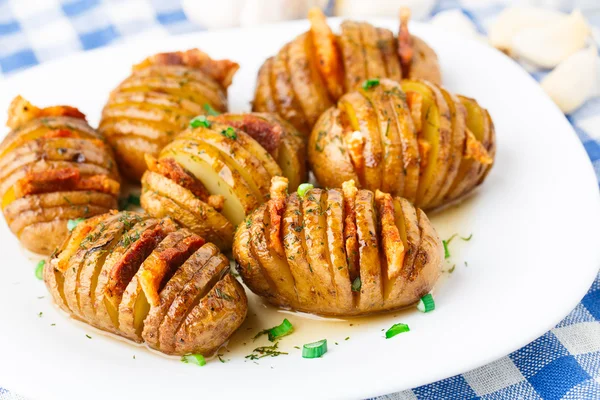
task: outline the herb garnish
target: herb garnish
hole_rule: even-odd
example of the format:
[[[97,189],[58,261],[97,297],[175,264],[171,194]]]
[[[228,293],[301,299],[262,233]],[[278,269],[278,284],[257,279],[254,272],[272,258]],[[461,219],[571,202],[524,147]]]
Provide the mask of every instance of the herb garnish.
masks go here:
[[[209,115],[213,116],[217,116],[221,114],[215,110],[210,104],[206,103],[205,103],[203,107],[208,114]]]
[[[266,357],[276,357],[280,355],[287,355],[287,352],[282,352],[278,351],[278,342],[275,342],[275,344],[271,346],[264,346],[255,348],[251,354],[245,356],[246,359],[255,360],[260,359]]]
[[[362,88],[366,90],[377,86],[380,84],[380,80],[378,79],[368,79],[364,81],[362,85]]]
[[[232,301],[235,299],[229,295],[218,288],[215,288],[215,292],[217,297],[228,301]]]
[[[455,233],[447,240],[442,240],[442,242],[444,249],[444,259],[448,259],[451,255],[449,251],[449,247],[448,247],[450,243],[454,238],[458,236],[461,240],[465,241],[469,241],[473,238],[473,234],[469,234],[471,235],[467,237],[462,237]]]
[[[191,120],[189,125],[193,128],[197,128],[201,126],[208,128],[212,127],[211,126],[211,123],[207,119],[205,115],[199,115]]]
[[[79,224],[85,220],[84,218],[78,218],[76,219],[69,219],[67,223],[67,227],[69,232],[73,231]]]
[[[40,260],[36,266],[35,271],[35,275],[37,279],[42,280],[43,278],[43,269],[45,264],[45,260]]]
[[[351,288],[351,290],[355,292],[359,292],[361,288],[362,284],[360,277],[356,277],[352,283]]]
[[[221,134],[227,138],[234,140],[238,139],[237,138],[237,135],[234,129],[235,128],[229,127],[226,129],[221,131]]]
[[[190,363],[195,364],[199,366],[203,366],[206,365],[206,361],[203,355],[199,354],[188,354],[190,355],[186,355],[181,358],[181,362],[186,363]]]

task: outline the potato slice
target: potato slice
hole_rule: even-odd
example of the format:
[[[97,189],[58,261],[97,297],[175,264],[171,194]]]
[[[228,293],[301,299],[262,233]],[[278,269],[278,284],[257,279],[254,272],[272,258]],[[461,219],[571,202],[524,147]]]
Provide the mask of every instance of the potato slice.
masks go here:
[[[314,51],[309,31],[299,36],[289,43],[288,52],[288,66],[290,73],[292,87],[305,116],[309,127],[313,126],[323,111],[332,105],[327,92],[326,87],[321,80],[318,70],[313,66],[310,58]]]
[[[260,68],[258,74],[257,83],[255,91],[254,99],[252,102],[252,111],[262,112],[277,113],[277,108],[274,100],[274,96],[271,85],[271,76],[272,66],[274,58],[270,56],[263,64]]]
[[[294,126],[306,136],[310,130],[310,127],[293,89],[291,82],[292,79],[289,68],[289,48],[290,44],[288,42],[279,52],[274,58],[271,67],[271,85],[273,92],[278,114]]]
[[[159,292],[163,282],[167,280],[190,256],[204,244],[204,239],[186,229],[169,233],[143,262],[123,292],[122,299],[118,307],[119,329],[125,337],[138,342],[142,342],[143,323],[151,308],[159,306]]]
[[[419,246],[419,250],[415,258],[415,265],[410,277],[410,283],[405,289],[405,296],[410,296],[411,299],[419,299],[432,290],[434,284],[440,276],[443,257],[443,247],[438,235],[434,228],[425,214],[422,210],[418,209],[416,211],[418,219],[418,226],[421,233],[421,241]]]
[[[228,79],[221,81],[209,71],[203,70],[201,66],[197,65],[176,65],[154,64],[140,69],[134,66],[133,71],[133,75],[140,77],[153,76],[161,76],[174,78],[178,80],[184,80],[196,82],[207,88],[208,90],[216,92],[224,91],[232,82]],[[231,74],[230,79],[238,68],[236,67],[228,70],[225,74]]]
[[[243,288],[231,274],[226,274],[199,302],[188,314],[176,335],[175,350],[177,354],[197,352],[207,355],[213,355],[243,322],[247,313],[247,299]]]
[[[98,275],[95,291],[94,308],[96,313],[94,321],[95,325],[101,328],[118,334],[118,303],[122,294],[121,287],[130,280],[137,270],[143,259],[149,255],[153,249],[167,234],[159,225],[160,221],[156,219],[148,219],[135,224],[128,232],[124,234],[105,261]],[[137,243],[141,238],[144,234],[144,241]],[[130,251],[135,244],[134,251]],[[106,293],[109,288],[111,293]]]
[[[237,130],[228,126],[220,126],[217,124],[213,124],[210,129],[201,127],[194,130],[195,137],[202,142],[215,148],[219,151],[222,158],[241,175],[253,192],[260,203],[265,202],[265,197],[269,192],[270,180],[271,176],[256,157],[246,150],[237,140],[240,136],[245,135],[242,131]],[[233,129],[236,139],[231,139],[224,136],[221,132],[226,132],[227,127]]]
[[[367,73],[367,79],[382,78],[386,78],[387,76],[385,61],[378,45],[379,37],[376,28],[371,24],[364,22],[358,23],[363,49],[362,50],[365,57]]]
[[[169,127],[169,130],[180,131],[186,128],[189,122],[194,116],[189,113],[180,112],[178,109],[174,110],[153,104],[140,103],[136,104],[121,103],[117,104],[110,104],[103,110],[102,117],[105,120],[110,120],[131,119],[135,120],[161,123]]]
[[[198,141],[186,140],[178,140],[167,146],[161,154],[161,158],[166,157],[172,158],[204,185],[209,193],[222,196],[226,199],[221,213],[235,226],[242,222],[247,214],[257,207],[259,203],[253,192],[237,170],[230,166],[217,150],[212,147]]]
[[[344,77],[343,66],[339,49],[336,37],[328,26],[326,17],[318,7],[314,7],[309,10],[308,17],[311,25],[309,33],[310,34],[309,53],[309,58],[313,53],[316,59],[313,61],[317,68],[327,88],[331,98],[335,100],[342,96],[344,92]]]
[[[303,237],[306,249],[307,258],[312,275],[314,285],[319,288],[320,303],[334,307],[337,302],[337,295],[336,288],[333,277],[333,268],[329,260],[326,229],[327,219],[323,205],[326,199],[323,197],[323,189],[310,189],[301,200],[301,208],[303,215]]]
[[[380,309],[383,305],[383,290],[381,272],[381,264],[379,256],[379,248],[380,244],[377,235],[376,211],[374,205],[374,196],[373,192],[366,190],[359,190],[356,197],[356,224],[359,247],[360,279],[361,284],[360,289],[360,295],[358,301],[358,307],[361,312],[367,312],[374,309]]]
[[[402,87],[405,92],[416,92],[422,96],[422,130],[419,134],[419,139],[423,141],[430,147],[425,160],[425,168],[421,173],[415,204],[421,207],[427,207],[438,192],[442,184],[448,168],[451,148],[451,128],[450,109],[439,89],[427,82],[423,81],[403,80]]]
[[[190,119],[197,115],[206,113],[206,110],[200,105],[191,101],[168,93],[158,92],[122,92],[116,91],[111,94],[110,102],[113,107],[124,105],[145,105],[153,105],[161,108],[164,110],[177,111],[183,115],[187,115]]]
[[[402,78],[402,72],[398,58],[397,51],[397,44],[393,32],[387,29],[381,28],[376,28],[377,36],[377,46],[381,54],[386,70],[386,77],[399,83]]]
[[[157,157],[162,145],[148,140],[142,137],[137,137],[132,135],[123,137],[118,136],[110,138],[111,144],[115,151],[116,160],[119,166],[119,169],[125,177],[132,181],[139,181],[147,167],[145,160],[145,155],[148,154]]]
[[[185,262],[166,283],[164,287],[159,294],[159,305],[151,307],[147,317],[145,318],[142,336],[144,340],[151,348],[160,349],[159,335],[158,331],[160,326],[172,303],[185,286],[204,265],[214,256],[219,253],[219,249],[212,243],[206,243]]]
[[[411,35],[414,49],[408,79],[419,79],[427,81],[440,86],[442,82],[441,76],[441,72],[437,55],[433,49],[424,41],[417,36]]]
[[[286,260],[275,250],[267,232],[269,232],[272,222],[266,207],[263,214],[259,214],[254,224],[250,227],[251,247],[253,255],[262,266],[263,272],[270,283],[274,291],[279,294],[282,305],[289,306],[297,301],[297,296],[293,276]]]
[[[339,186],[340,182],[351,180],[358,182],[359,180],[358,176],[343,138],[346,133],[340,118],[342,113],[339,109],[332,107],[323,113],[315,125],[309,139],[307,147],[309,163],[313,166],[312,171],[320,185],[324,187],[332,187]],[[320,168],[314,166],[326,166]]]
[[[94,245],[93,249],[87,252],[85,256],[79,273],[79,277],[76,288],[80,309],[84,319],[95,325],[96,315],[94,306],[98,277],[102,267],[106,259],[120,242],[123,236],[129,232],[137,224],[149,218],[146,215],[133,212],[124,211],[110,218],[111,225],[109,230],[106,226],[98,237],[93,236],[89,236],[85,239]]]
[[[329,262],[332,267],[333,277],[337,297],[336,306],[338,310],[348,311],[352,309],[353,305],[353,295],[351,289],[351,285],[346,253],[344,246],[345,242],[343,228],[344,223],[343,214],[343,195],[340,189],[327,189],[326,204],[323,205],[325,211],[326,219],[326,234]]]
[[[402,144],[399,129],[399,125],[393,115],[396,111],[392,104],[394,94],[380,84],[375,87],[368,89],[361,89],[361,93],[366,97],[375,111],[383,154],[383,168],[380,189],[386,192],[395,193],[402,193],[404,185],[405,176],[403,170]]]
[[[215,285],[228,270],[229,266],[229,261],[224,255],[219,254],[209,259],[207,263],[192,277],[173,301],[159,328],[159,337],[160,351],[171,355],[175,350],[176,335],[181,325],[185,320],[188,314]]]
[[[343,96],[338,103],[338,107],[347,115],[352,131],[351,136],[356,136],[360,138],[362,142],[362,152],[358,152],[364,161],[359,161],[353,156],[353,162],[359,178],[359,186],[374,190],[382,186],[381,185],[383,174],[383,159],[384,157],[377,117],[376,110],[364,96],[359,92],[352,92]],[[348,147],[353,146],[349,143],[350,137],[347,133],[343,139]]]
[[[451,131],[452,138],[448,170],[439,191],[431,202],[429,207],[433,208],[441,204],[444,198],[450,189],[459,171],[459,168],[462,160],[465,143],[466,121],[466,109],[458,98],[444,89],[439,87],[449,107],[451,115]]]
[[[481,145],[485,153],[492,144],[493,135],[491,121],[488,114],[477,104],[475,100],[462,96],[458,96],[461,102],[465,107],[467,114],[466,124],[468,131],[465,146],[465,153],[468,144],[469,136]],[[465,157],[464,152],[459,169],[454,181],[446,196],[446,201],[457,199],[470,191],[477,185],[481,177],[485,172],[486,166],[477,160]]]
[[[341,25],[341,34],[339,38],[339,42],[345,74],[345,88],[346,92],[357,89],[365,80],[369,78],[367,68],[367,61],[363,50],[363,46],[360,35],[360,28],[359,23],[352,21],[344,21]]]

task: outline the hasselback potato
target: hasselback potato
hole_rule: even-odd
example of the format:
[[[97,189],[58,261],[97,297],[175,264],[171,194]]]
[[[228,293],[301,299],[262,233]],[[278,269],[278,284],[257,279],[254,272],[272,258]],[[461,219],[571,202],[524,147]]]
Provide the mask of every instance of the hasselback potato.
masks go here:
[[[2,210],[10,229],[27,249],[40,254],[49,254],[68,236],[68,220],[89,217],[106,212],[117,207],[117,199],[120,188],[120,177],[112,152],[104,138],[89,126],[84,115],[75,108],[67,106],[56,106],[40,109],[19,96],[13,100],[8,111],[8,127],[12,129],[0,145],[0,193]]]
[[[408,23],[409,13],[405,11],[401,13],[401,21],[399,33],[396,38],[390,30],[375,27],[367,22],[345,21],[341,24],[341,34],[334,35],[320,9],[312,9],[309,14],[311,26],[309,31],[299,36],[287,44],[274,56],[266,60],[259,71],[253,104],[253,111],[276,113],[291,123],[301,132],[308,135],[319,116],[345,93],[359,87],[368,78],[388,78],[398,81],[403,78],[426,79],[435,83],[441,83],[441,76],[436,53],[424,41],[408,32]]]
[[[225,250],[230,249],[235,227],[244,220],[245,216],[268,199],[270,181],[273,176],[284,175],[291,181],[294,188],[306,179],[305,146],[302,137],[292,126],[274,115],[253,113],[249,114],[227,114],[194,120],[191,127],[177,136],[175,140],[163,149],[157,159],[147,155],[148,169],[142,179],[141,206],[153,217],[171,216],[175,220]]]
[[[120,170],[128,179],[139,181],[146,168],[144,154],[149,154],[154,156],[182,130],[186,128],[190,120],[197,115],[223,112],[227,111],[227,89],[239,67],[237,63],[227,60],[214,60],[196,48],[185,52],[163,53],[154,55],[133,67],[132,74],[113,90],[103,111],[99,129],[108,139],[115,151]]]
[[[58,306],[75,318],[101,329],[138,342],[145,342],[151,347],[164,353],[179,355],[190,353],[213,354],[242,323],[247,313],[247,300],[243,287],[229,272],[229,261],[214,244],[206,243],[203,238],[184,228],[180,228],[170,218],[156,219],[136,212],[113,212],[91,218],[80,223],[45,265],[43,274],[46,285]]]
[[[353,181],[344,182],[341,189],[313,189],[287,196],[286,178],[276,177],[273,181],[270,200],[255,211],[239,226],[234,239],[233,251],[240,274],[246,284],[252,291],[278,306],[306,312],[337,316],[359,315],[401,308],[413,304],[432,289],[441,271],[442,243],[424,212],[413,207],[407,200],[378,191],[357,190]]]
[[[431,209],[445,204],[466,194],[482,182],[492,167],[495,154],[495,136],[493,123],[487,111],[470,98],[453,95],[438,85],[422,80],[403,80],[399,83],[388,79],[368,80],[366,86],[341,97],[336,106],[329,109],[320,117],[311,134],[308,145],[309,161],[316,178],[322,186],[338,187],[346,180],[354,179],[359,187],[371,190],[381,190],[407,199],[420,208]]]

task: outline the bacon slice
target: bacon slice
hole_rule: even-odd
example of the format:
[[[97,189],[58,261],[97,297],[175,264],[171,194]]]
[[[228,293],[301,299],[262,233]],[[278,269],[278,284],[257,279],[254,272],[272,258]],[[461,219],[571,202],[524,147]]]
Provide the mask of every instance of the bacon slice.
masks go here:
[[[243,131],[249,135],[255,140],[275,158],[276,158],[283,134],[283,129],[281,125],[270,122],[260,116],[249,114],[241,115],[241,118],[231,118],[230,116],[221,114],[220,116],[210,117],[210,120],[226,124]]]
[[[493,163],[493,159],[483,145],[474,135],[469,129],[466,129],[466,140],[465,145],[464,158],[468,159],[470,158],[475,160],[484,165],[489,165]]]
[[[395,215],[392,197],[390,194],[377,190],[375,194],[378,205],[378,210],[380,218],[381,232],[382,241],[384,253],[387,261],[387,271],[388,279],[392,280],[399,276],[403,266],[404,261],[405,249],[398,229],[395,223]]]
[[[156,54],[147,58],[133,67],[134,71],[149,67],[155,65],[176,65],[187,66],[191,68],[198,69],[211,77],[220,84],[223,88],[227,88],[231,83],[234,75],[239,68],[239,64],[229,60],[214,60],[207,54],[198,49],[191,49],[184,51],[161,53]]]
[[[27,122],[36,119],[46,117],[57,117],[61,116],[77,118],[85,120],[85,115],[76,108],[62,105],[42,108],[35,106],[21,96],[19,95],[13,99],[8,110],[8,115],[7,126],[12,129],[15,129]]]
[[[173,159],[167,158],[159,160],[146,153],[145,158],[148,169],[153,172],[157,173],[173,181],[191,192],[202,201],[208,204],[216,210],[221,211],[224,204],[224,197],[221,195],[211,195],[202,183],[184,169]]]
[[[120,183],[104,175],[97,175],[82,177],[78,168],[63,168],[61,169],[53,169],[45,171],[33,172],[28,173],[25,177],[17,181],[15,185],[15,197],[18,198],[33,194],[45,193],[59,191],[67,191],[71,190],[80,191],[90,190],[115,195],[119,195]]]
[[[348,264],[350,279],[353,282],[360,274],[359,256],[355,209],[356,197],[358,192],[354,180],[349,180],[342,184],[344,215],[344,235],[345,247]]]
[[[267,210],[270,218],[269,243],[282,258],[286,258],[285,253],[280,235],[281,227],[281,220],[284,209],[287,196],[288,184],[287,178],[279,176],[271,178],[270,199],[267,203]]]
[[[398,53],[402,70],[402,76],[408,77],[409,75],[411,65],[414,52],[414,45],[412,37],[408,29],[408,24],[410,17],[410,9],[405,7],[400,9],[400,24],[398,36]]]

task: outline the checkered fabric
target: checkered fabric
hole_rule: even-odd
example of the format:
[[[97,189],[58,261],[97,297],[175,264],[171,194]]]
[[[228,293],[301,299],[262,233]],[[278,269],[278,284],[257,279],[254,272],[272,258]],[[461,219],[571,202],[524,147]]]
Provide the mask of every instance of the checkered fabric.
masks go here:
[[[451,378],[402,392],[380,397],[375,400],[429,399],[600,399],[600,274],[581,303],[556,327],[520,350],[490,364]],[[32,66],[79,51],[84,51],[135,38],[153,38],[203,29],[188,20],[181,7],[180,0],[0,0],[0,79]],[[600,98],[595,98],[567,117],[577,132],[593,164],[600,183]],[[451,9],[458,9],[473,21],[480,32],[485,33],[487,26],[504,6],[500,0],[440,0],[432,14]],[[23,400],[20,396],[0,388],[0,400]],[[600,29],[600,8],[596,14],[586,14],[591,24]],[[539,80],[548,72],[533,70],[532,75]]]

